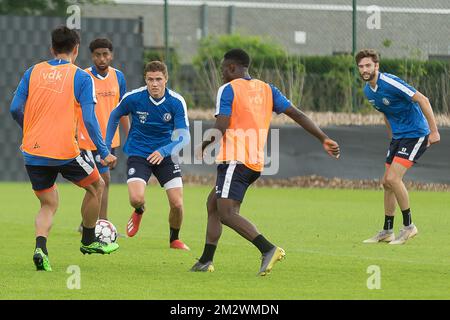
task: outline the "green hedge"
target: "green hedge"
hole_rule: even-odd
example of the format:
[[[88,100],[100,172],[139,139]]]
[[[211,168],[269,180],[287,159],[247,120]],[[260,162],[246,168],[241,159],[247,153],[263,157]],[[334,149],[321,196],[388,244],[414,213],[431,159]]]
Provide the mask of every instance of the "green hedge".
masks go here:
[[[351,55],[323,56],[301,56],[289,55],[281,46],[269,39],[256,36],[222,35],[215,37],[207,37],[200,42],[198,54],[193,61],[194,71],[191,76],[196,79],[185,85],[180,84],[181,88],[187,88],[197,93],[193,95],[193,103],[198,107],[207,107],[214,106],[217,89],[221,84],[220,63],[225,52],[233,48],[241,48],[247,51],[253,60],[249,70],[252,76],[274,84],[295,104],[305,110],[318,111],[351,112],[373,112],[372,108],[368,103],[363,94],[364,83],[358,78],[357,105],[357,110],[352,110],[352,91],[354,60]],[[409,83],[430,98],[435,112],[448,112],[450,101],[450,63],[443,61],[426,61],[411,59],[382,59],[380,66],[380,71],[395,74]]]

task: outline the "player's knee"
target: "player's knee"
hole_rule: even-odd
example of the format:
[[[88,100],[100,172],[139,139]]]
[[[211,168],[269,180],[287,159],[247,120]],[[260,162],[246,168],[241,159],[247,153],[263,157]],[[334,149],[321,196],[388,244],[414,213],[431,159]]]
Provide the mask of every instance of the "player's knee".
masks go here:
[[[102,174],[102,178],[104,182],[104,188],[108,188],[110,184],[110,177],[106,175],[104,177]]]
[[[385,177],[382,181],[382,185],[385,191],[386,190],[390,190],[391,188],[390,184],[388,183],[386,178]]]
[[[401,181],[397,176],[393,175],[388,175],[384,180],[383,187],[386,189],[391,189],[397,184]]]
[[[229,225],[231,220],[234,213],[230,210],[224,210],[222,207],[221,209],[217,211],[219,215],[219,217],[222,223],[226,225]]]
[[[171,201],[170,204],[170,208],[172,211],[181,212],[183,211],[183,202],[182,200],[178,200],[176,201]]]
[[[96,194],[100,194],[101,195],[104,189],[105,185],[105,183],[102,177],[100,177],[98,181],[92,184],[93,189]]]
[[[49,199],[44,200],[46,201],[41,201],[41,207],[49,209],[53,214],[55,213],[57,209],[59,204],[59,200],[56,198],[53,198]]]

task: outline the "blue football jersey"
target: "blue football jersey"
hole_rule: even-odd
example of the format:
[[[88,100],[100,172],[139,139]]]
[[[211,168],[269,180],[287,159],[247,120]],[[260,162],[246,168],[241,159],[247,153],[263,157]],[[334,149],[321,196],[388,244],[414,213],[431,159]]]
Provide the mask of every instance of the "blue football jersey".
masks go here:
[[[123,98],[118,105],[112,112],[108,124],[106,138],[106,144],[110,148],[113,135],[122,116],[131,114],[131,125],[127,140],[123,149],[128,156],[134,156],[147,157],[155,151],[159,151],[164,158],[171,155],[176,146],[185,145],[189,143],[190,139],[188,128],[189,124],[186,105],[185,101],[181,95],[167,88],[165,94],[161,99],[154,99],[149,93],[146,86],[144,86],[125,94]],[[177,139],[173,140],[172,137],[174,130],[183,131]]]
[[[422,137],[428,135],[430,131],[428,123],[418,103],[413,101],[412,98],[417,90],[395,75],[380,72],[376,87],[372,88],[368,82],[363,90],[365,95],[374,108],[383,113],[386,117],[392,129],[393,139],[412,138]]]

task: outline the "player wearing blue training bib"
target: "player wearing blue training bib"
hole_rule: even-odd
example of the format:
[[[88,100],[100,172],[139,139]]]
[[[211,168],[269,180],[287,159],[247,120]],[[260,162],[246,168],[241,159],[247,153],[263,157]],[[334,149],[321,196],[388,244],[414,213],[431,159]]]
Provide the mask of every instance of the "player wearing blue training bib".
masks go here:
[[[385,192],[384,200],[385,210],[385,221],[383,230],[373,237],[364,241],[366,243],[388,242],[392,244],[402,244],[417,234],[417,227],[412,223],[408,192],[403,182],[403,178],[406,173],[426,150],[430,145],[439,142],[440,136],[435,121],[434,115],[428,98],[397,76],[379,71],[379,54],[370,48],[359,52],[356,56],[356,61],[361,77],[366,83],[364,90],[365,95],[374,108],[383,113],[385,121],[391,141],[386,158],[386,170],[382,181]],[[394,236],[393,227],[396,204],[397,202],[402,212],[404,226],[397,237]]]
[[[131,115],[131,125],[127,140],[124,146],[124,151],[128,156],[128,177],[127,181],[131,206],[135,209],[127,225],[127,235],[132,238],[138,231],[144,210],[145,198],[145,189],[150,176],[154,174],[161,186],[165,188],[170,206],[169,220],[170,228],[170,247],[176,249],[190,250],[178,237],[183,217],[183,203],[181,171],[179,165],[172,155],[176,155],[181,148],[190,142],[189,125],[185,100],[182,96],[166,87],[168,76],[166,64],[158,61],[153,61],[147,64],[144,71],[146,86],[140,88],[127,93],[112,112],[108,123],[106,137],[106,145],[110,147],[120,118],[127,115]]]

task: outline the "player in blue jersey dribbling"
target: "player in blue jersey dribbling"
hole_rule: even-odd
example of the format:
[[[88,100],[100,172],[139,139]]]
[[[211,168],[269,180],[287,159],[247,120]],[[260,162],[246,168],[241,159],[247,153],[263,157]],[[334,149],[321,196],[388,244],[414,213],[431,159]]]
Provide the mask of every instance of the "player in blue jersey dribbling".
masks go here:
[[[404,175],[427,149],[431,145],[440,142],[440,135],[437,128],[434,115],[428,98],[397,76],[379,71],[379,55],[374,49],[363,49],[355,57],[361,78],[365,81],[364,94],[375,109],[383,113],[389,136],[391,140],[386,159],[386,169],[382,180],[384,192],[385,220],[383,230],[379,232],[373,237],[363,241],[367,243],[389,242],[391,244],[403,244],[418,233],[417,227],[412,223],[408,191],[403,182]],[[403,218],[403,226],[396,238],[393,231],[394,218],[397,202],[402,212]]]
[[[183,193],[181,171],[176,156],[179,150],[190,142],[189,125],[185,100],[181,95],[167,88],[168,74],[166,65],[159,61],[151,61],[144,68],[144,78],[147,85],[125,94],[119,104],[111,113],[108,123],[105,144],[110,148],[115,131],[121,117],[131,114],[131,125],[127,140],[124,146],[124,152],[128,155],[127,166],[127,180],[130,203],[134,210],[127,224],[127,236],[132,237],[138,232],[140,223],[145,209],[145,191],[148,180],[152,174],[157,178],[161,186],[165,188],[170,206],[169,220],[170,230],[170,248],[176,249],[189,250],[188,246],[178,239],[183,217]]]

